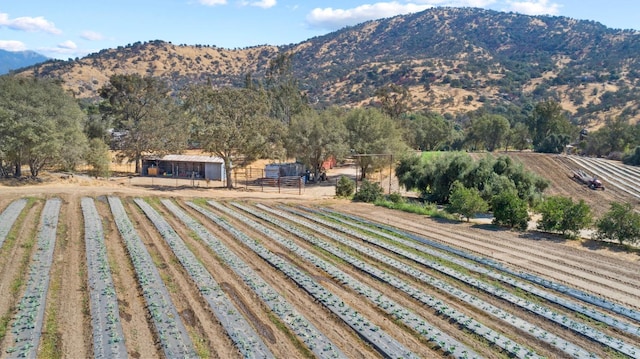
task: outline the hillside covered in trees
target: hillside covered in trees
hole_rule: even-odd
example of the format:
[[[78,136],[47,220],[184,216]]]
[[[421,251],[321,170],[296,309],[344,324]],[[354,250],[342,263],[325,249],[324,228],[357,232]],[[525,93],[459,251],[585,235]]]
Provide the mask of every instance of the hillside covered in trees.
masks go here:
[[[379,89],[396,85],[404,94],[408,108],[414,111],[429,110],[446,116],[450,119],[463,117],[471,111],[483,111],[521,120],[527,116],[537,102],[550,99],[561,104],[573,123],[591,129],[599,128],[609,119],[623,118],[633,123],[637,122],[640,69],[640,35],[637,31],[610,29],[598,23],[561,17],[531,16],[470,8],[434,8],[419,13],[371,21],[299,43],[279,46],[259,46],[241,49],[224,49],[209,45],[176,45],[158,40],[131,44],[67,61],[55,60],[24,70],[24,74],[63,80],[65,88],[81,98],[98,99],[98,89],[106,84],[111,75],[129,73],[163,78],[176,91],[192,83],[243,86],[248,73],[258,81],[264,79],[270,61],[283,52],[292,54],[292,71],[307,99],[314,106],[344,105],[352,107],[379,103]]]

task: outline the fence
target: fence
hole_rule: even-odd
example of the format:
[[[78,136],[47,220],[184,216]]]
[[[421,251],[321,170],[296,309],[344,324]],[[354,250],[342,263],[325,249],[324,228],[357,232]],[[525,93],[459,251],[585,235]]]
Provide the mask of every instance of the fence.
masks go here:
[[[248,167],[244,168],[238,168],[233,170],[233,186],[237,188],[244,188],[248,190],[250,189],[255,191],[268,192],[287,193],[296,192],[301,195],[304,191],[305,186],[303,177],[294,176],[290,176],[274,178],[269,178],[265,177],[265,172],[263,168],[257,168]]]

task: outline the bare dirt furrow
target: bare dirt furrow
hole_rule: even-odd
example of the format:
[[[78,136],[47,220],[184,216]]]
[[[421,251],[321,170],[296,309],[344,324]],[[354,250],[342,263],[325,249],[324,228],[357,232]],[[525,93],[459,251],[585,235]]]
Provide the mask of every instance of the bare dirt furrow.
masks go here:
[[[415,353],[423,357],[429,357],[434,356],[434,352],[429,349],[426,345],[405,330],[404,327],[399,325],[388,318],[383,314],[373,305],[348,289],[336,284],[328,288],[348,305],[355,309],[366,318],[380,327],[382,330],[391,335],[402,344]],[[243,223],[226,216],[235,228],[240,229],[253,238],[261,238],[263,245],[273,252],[286,259],[292,260],[297,265],[314,278],[326,276],[326,274],[311,264],[297,257],[273,241],[258,233],[251,229]],[[327,282],[321,283],[327,288]],[[328,278],[326,279],[332,282],[334,281]]]
[[[87,289],[87,277],[84,238],[84,232],[83,221],[77,220],[82,218],[78,196],[63,196],[64,200],[60,215],[60,220],[57,243],[52,273],[57,273],[60,282],[59,291],[60,295],[56,297],[56,302],[48,304],[56,307],[56,316],[58,335],[61,341],[61,352],[64,357],[70,357],[74,356],[85,357],[90,357],[92,352],[91,343],[92,333],[90,325],[89,300]]]
[[[522,308],[516,307],[509,303],[488,293],[471,288],[468,284],[453,279],[446,275],[413,262],[392,252],[387,251],[369,243],[363,242],[365,246],[412,267],[462,290],[523,319],[549,332],[557,335],[598,355],[606,355],[605,351],[597,344],[566,328],[560,326]],[[566,355],[557,348],[554,348],[530,335],[530,333],[508,325],[495,316],[492,316],[485,312],[443,292],[439,289],[402,273],[393,267],[382,264],[371,258],[365,256],[361,258],[374,266],[378,266],[385,271],[391,273],[432,295],[441,298],[445,302],[454,306],[459,310],[475,318],[499,331],[505,331],[516,338],[527,338],[526,343],[530,345],[539,353],[548,357],[556,357]],[[337,235],[344,236],[344,234],[335,232],[327,228],[323,235],[331,238]],[[572,316],[571,312],[557,306],[552,306],[556,312]],[[354,238],[357,243],[359,240]]]
[[[522,250],[517,246],[524,241],[515,233],[502,231],[497,241],[493,232],[487,232],[481,229],[472,228],[465,224],[447,224],[413,215],[407,214],[400,217],[394,218],[392,224],[412,232],[416,232],[429,238],[492,258],[507,264],[514,265],[532,273],[539,273],[555,280],[575,286],[592,293],[616,300],[627,305],[636,306],[639,301],[638,297],[633,293],[636,289],[631,289],[623,284],[600,276],[573,270],[568,270],[559,265],[541,258],[532,259],[522,254]],[[393,213],[383,208],[377,208],[373,206],[361,205],[360,209],[351,206],[345,211],[376,221],[386,222],[385,218],[390,218]],[[506,248],[510,236],[513,243],[513,249]],[[557,250],[562,253],[562,246],[557,246]],[[542,266],[554,269],[542,270]],[[588,262],[583,265],[588,270]]]
[[[160,358],[161,354],[153,334],[149,315],[129,257],[119,233],[105,197],[100,195],[95,201],[96,207],[103,218],[103,227],[105,234],[105,241],[114,284],[118,300],[121,322],[128,354],[132,358]]]
[[[266,221],[253,217],[249,214],[242,213],[246,216],[278,233],[282,236],[294,242],[300,247],[321,259],[330,263],[360,283],[365,284],[371,288],[390,297],[406,308],[424,317],[428,322],[446,332],[462,342],[480,352],[484,351],[483,355],[488,358],[494,357],[497,353],[487,350],[482,344],[472,340],[469,336],[462,334],[455,324],[450,323],[448,319],[437,315],[434,311],[425,309],[423,304],[383,282],[341,260],[337,260],[334,256],[298,237]],[[333,291],[346,291],[355,296],[361,296],[351,288],[345,286],[329,276],[326,272],[321,271],[314,278]],[[278,244],[273,250],[281,250],[280,255],[308,271],[318,270],[315,266]],[[365,256],[361,256],[344,246],[334,242],[331,233],[327,232],[312,233],[318,238],[332,244],[338,248],[345,250],[359,259],[375,266],[375,263]],[[417,333],[413,332],[411,328],[401,327],[410,335],[415,336],[426,346],[433,346],[423,338],[419,338]],[[384,317],[395,320],[364,298],[360,299],[365,302]],[[287,219],[279,218],[286,223]]]
[[[28,273],[28,267],[34,246],[37,230],[37,226],[43,205],[43,201],[35,201],[32,206],[27,205],[24,210],[23,218],[18,218],[12,230],[0,251],[0,294],[0,323],[6,328],[0,340],[0,356],[4,354],[7,348],[13,346],[13,342],[8,338],[12,338],[10,323],[14,318],[14,310],[24,291],[25,283]]]
[[[236,246],[235,240],[228,238],[228,234],[219,230],[215,225],[195,211],[179,202],[184,210],[197,219],[213,234],[240,257],[258,274],[283,296],[301,313],[349,357],[358,358],[377,357],[377,353],[369,347],[337,318],[322,306],[300,290],[297,285],[267,264],[262,264],[262,259],[255,257],[252,252],[244,248]],[[225,283],[234,280],[236,275],[225,265],[220,265],[221,261],[204,243],[192,240],[191,245],[198,249],[197,253],[200,258],[215,276],[221,276]],[[244,283],[238,283],[238,287],[246,287]],[[327,280],[323,276],[322,281]]]
[[[198,293],[198,289],[183,268],[180,263],[154,226],[141,211],[139,207],[133,203],[130,198],[124,198],[123,201],[129,215],[145,246],[149,252],[171,297],[173,303],[182,321],[187,329],[197,351],[201,355],[214,352],[221,357],[234,357],[238,354],[235,349],[225,338],[224,331],[211,314],[202,298]],[[220,344],[219,348],[213,348],[212,342]],[[206,341],[202,338],[212,338],[212,341]]]

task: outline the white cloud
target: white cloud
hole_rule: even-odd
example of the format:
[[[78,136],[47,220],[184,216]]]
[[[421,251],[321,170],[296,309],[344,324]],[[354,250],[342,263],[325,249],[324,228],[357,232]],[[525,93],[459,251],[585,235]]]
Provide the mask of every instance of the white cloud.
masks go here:
[[[402,4],[395,1],[391,2],[381,2],[373,4],[366,4],[350,9],[316,8],[309,13],[306,18],[307,23],[313,27],[333,30],[370,20],[395,16],[396,15],[412,13],[422,11],[433,6],[429,4],[416,4],[412,3],[406,4]]]
[[[97,32],[86,30],[81,33],[81,37],[86,40],[93,41],[97,41],[105,39],[103,38],[105,37],[101,34]]]
[[[225,0],[198,0],[199,3],[206,6],[207,6],[226,5],[227,1]]]
[[[67,40],[57,45],[58,47],[58,48],[70,50],[74,50],[77,49],[77,45],[72,41],[71,40]]]
[[[8,51],[22,51],[27,50],[27,48],[25,44],[19,41],[11,40],[0,40],[0,49],[2,49]]]
[[[239,3],[243,6],[251,6],[260,7],[265,9],[270,8],[276,6],[277,2],[276,0],[269,0],[249,1],[244,0]]]
[[[253,6],[261,7],[267,9],[265,8],[270,8],[276,6],[277,2],[276,0],[260,0],[262,1],[257,1],[250,4]]]
[[[549,3],[548,0],[534,0],[530,1],[508,1],[509,10],[527,15],[555,15],[559,14],[560,5],[556,3]]]
[[[8,14],[4,13],[0,13],[0,27],[6,27],[13,30],[31,32],[45,32],[53,34],[62,34],[61,30],[57,29],[54,23],[47,20],[43,17],[21,17],[10,19]]]

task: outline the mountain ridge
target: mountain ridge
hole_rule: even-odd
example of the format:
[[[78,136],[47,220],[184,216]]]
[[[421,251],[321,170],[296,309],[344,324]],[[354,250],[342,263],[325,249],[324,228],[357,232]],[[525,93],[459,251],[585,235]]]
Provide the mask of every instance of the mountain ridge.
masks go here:
[[[49,58],[36,52],[32,51],[9,51],[0,49],[0,75],[6,74],[13,71],[39,63],[47,61]]]
[[[80,98],[95,98],[98,90],[112,74],[132,72],[165,78],[175,90],[189,83],[209,81],[215,85],[242,86],[246,74],[251,73],[254,79],[263,79],[270,60],[280,53],[292,53],[292,69],[302,89],[316,106],[359,106],[377,103],[376,89],[394,84],[406,88],[410,94],[410,109],[429,110],[455,116],[489,107],[510,116],[518,116],[518,110],[540,100],[552,98],[561,103],[575,122],[591,128],[598,127],[608,118],[621,116],[637,122],[639,107],[635,100],[640,94],[640,31],[611,29],[594,21],[554,16],[531,16],[472,8],[433,8],[422,12],[369,21],[294,44],[278,46],[266,45],[235,49],[225,49],[207,45],[175,45],[159,40],[140,42],[98,52],[77,60],[63,61],[54,60],[25,69],[23,74],[61,79],[67,88]]]

